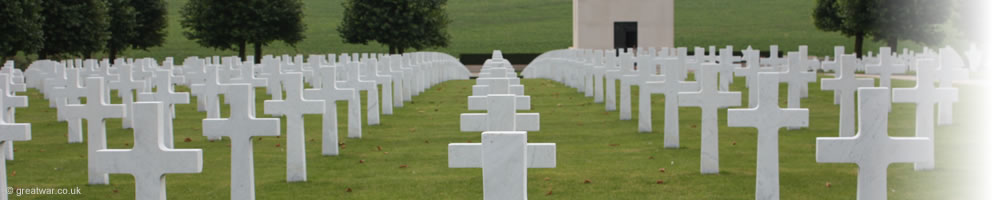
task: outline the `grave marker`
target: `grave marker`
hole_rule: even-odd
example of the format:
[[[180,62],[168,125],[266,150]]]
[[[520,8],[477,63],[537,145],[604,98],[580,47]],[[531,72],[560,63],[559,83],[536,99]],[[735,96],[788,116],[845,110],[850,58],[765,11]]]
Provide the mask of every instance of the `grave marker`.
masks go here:
[[[306,181],[305,134],[303,114],[321,114],[324,110],[324,102],[317,100],[306,100],[303,96],[303,77],[301,73],[295,72],[291,72],[282,74],[284,90],[286,91],[286,98],[283,100],[265,100],[264,105],[265,113],[275,115],[284,115],[286,118],[286,136],[287,140],[286,177],[287,182],[302,182]]]
[[[718,91],[718,64],[710,63],[703,63],[700,78],[701,90],[696,92],[681,92],[678,96],[678,105],[689,107],[698,107],[702,108],[701,131],[701,174],[715,174],[719,172],[718,163],[718,109],[733,106],[740,106],[741,102],[740,92],[722,92]]]
[[[758,85],[760,94],[756,97],[759,98],[757,107],[746,109],[728,109],[728,127],[753,127],[757,129],[756,195],[756,199],[779,199],[779,149],[778,135],[780,127],[807,127],[809,123],[809,110],[797,108],[779,108],[778,103],[779,94],[778,90],[780,74],[773,72],[764,72],[759,74]],[[796,59],[790,54],[790,59]]]
[[[90,184],[108,184],[108,178],[107,171],[102,171],[99,167],[102,161],[94,158],[97,152],[107,148],[107,143],[105,119],[112,118],[121,118],[124,114],[124,105],[118,104],[111,104],[105,103],[105,99],[108,94],[104,93],[104,85],[103,78],[99,77],[91,77],[87,79],[87,103],[82,105],[76,104],[66,105],[64,108],[67,119],[72,120],[86,119],[88,122],[87,140],[88,152],[88,179]]]
[[[916,137],[925,137],[933,143],[935,131],[934,114],[934,105],[943,102],[956,102],[959,94],[956,88],[936,88],[934,83],[937,78],[935,72],[938,63],[934,60],[924,59],[917,62],[917,83],[915,87],[911,88],[892,88],[892,102],[897,103],[912,103],[916,104]],[[935,169],[933,145],[928,147],[931,151],[929,160],[922,162],[918,162],[914,164],[915,170],[930,170]]]
[[[527,168],[556,168],[556,143],[527,143],[527,133],[522,131],[490,132],[482,132],[482,143],[451,143],[448,147],[448,162],[449,168],[483,168],[483,191],[484,199],[527,199]]]
[[[136,199],[166,199],[165,175],[183,173],[202,173],[202,149],[172,149],[164,146],[163,135],[163,121],[169,120],[162,102],[138,102],[134,105],[136,110],[135,123],[134,145],[133,149],[106,149],[95,152],[89,160],[97,161],[95,167],[101,172],[131,174],[135,177],[136,190],[135,191]]]
[[[818,163],[855,163],[859,168],[857,182],[857,199],[887,199],[887,174],[886,170],[891,163],[919,162],[932,160],[933,152],[933,142],[927,138],[920,137],[914,138],[910,137],[904,138],[888,136],[888,109],[891,105],[889,101],[889,88],[861,88],[858,92],[860,130],[857,135],[846,137],[820,137],[816,139],[816,159]]]
[[[231,138],[231,199],[255,199],[255,194],[253,150],[252,136],[280,136],[280,119],[274,118],[256,118],[251,110],[255,108],[254,91],[251,85],[246,84],[226,85],[226,98],[231,98],[230,115],[228,119],[211,118],[202,120],[203,135],[210,137],[220,137],[225,136]]]

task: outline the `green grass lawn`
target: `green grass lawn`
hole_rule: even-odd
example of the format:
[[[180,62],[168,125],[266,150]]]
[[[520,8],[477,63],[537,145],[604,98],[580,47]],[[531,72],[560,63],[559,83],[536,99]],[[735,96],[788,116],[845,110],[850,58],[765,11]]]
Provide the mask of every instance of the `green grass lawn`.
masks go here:
[[[573,89],[549,80],[525,79],[526,95],[532,96],[532,109],[541,114],[541,132],[529,132],[529,142],[557,143],[557,169],[529,169],[528,194],[531,199],[748,199],[754,196],[756,130],[749,128],[727,128],[725,110],[719,110],[720,175],[699,174],[700,130],[700,108],[680,108],[681,149],[662,149],[663,95],[653,97],[653,133],[637,133],[637,120],[619,121],[617,112],[605,112],[603,106]],[[340,156],[329,157],[320,155],[321,115],[306,116],[306,138],[309,182],[285,183],[285,137],[259,137],[254,139],[256,188],[257,199],[479,199],[482,193],[482,169],[452,169],[447,167],[447,143],[479,142],[480,133],[459,131],[459,114],[466,112],[466,98],[471,92],[472,79],[440,83],[395,111],[395,115],[382,116],[382,125],[364,127],[364,139],[346,139],[346,104],[340,104],[340,141],[345,143]],[[49,108],[38,92],[32,89],[21,94],[29,97],[31,107],[18,109],[16,121],[33,125],[32,141],[16,142],[16,160],[6,162],[9,186],[23,188],[82,188],[82,196],[38,195],[11,197],[17,199],[134,199],[134,182],[130,175],[111,175],[111,185],[87,186],[86,144],[66,144],[66,123],[55,121],[55,109]],[[855,195],[857,168],[851,164],[820,164],[815,162],[815,138],[837,136],[838,106],[832,104],[833,92],[819,91],[819,84],[810,84],[810,97],[802,100],[802,105],[810,109],[810,128],[793,131],[781,130],[780,138],[781,193],[785,199],[853,199]],[[974,88],[963,88],[961,104],[956,104],[955,125],[938,127],[937,137],[937,170],[914,172],[911,164],[894,164],[889,167],[889,199],[970,199],[977,183],[971,181],[979,165],[968,157],[977,156],[979,134],[974,131],[980,123],[975,116],[979,98],[971,94]],[[178,105],[175,123],[175,147],[204,149],[204,171],[199,174],[175,174],[166,176],[168,195],[171,199],[229,199],[230,154],[229,139],[209,143],[199,130],[204,113],[197,112],[194,104]],[[913,136],[914,127],[914,105],[895,103],[890,119],[890,133],[895,136]],[[133,131],[120,128],[120,119],[108,120],[108,148],[121,149],[131,148]],[[257,113],[263,113],[264,88],[257,88]],[[910,87],[914,82],[894,81],[896,87]],[[737,78],[732,88],[742,88],[743,78]],[[223,117],[228,116],[228,106],[223,106]]]
[[[776,44],[784,51],[795,51],[798,45],[810,45],[810,54],[823,56],[832,54],[834,45],[845,45],[851,53],[854,40],[838,33],[818,31],[812,23],[811,14],[815,0],[783,0],[761,1],[721,0],[701,0],[697,1],[676,1],[675,24],[676,46],[719,46],[732,45],[737,49],[743,49],[750,45],[758,49],[767,49],[769,45]],[[452,35],[450,47],[428,50],[445,52],[456,56],[463,53],[488,53],[495,49],[510,53],[541,53],[551,50],[572,47],[572,0],[515,0],[493,1],[469,0],[451,0],[446,7],[453,22],[447,31]],[[335,29],[340,24],[343,13],[341,3],[345,0],[304,0],[305,23],[309,26],[305,34],[307,38],[294,48],[281,43],[274,43],[265,49],[265,54],[320,54],[350,52],[388,52],[388,47],[374,43],[367,45],[344,44]],[[178,65],[187,56],[236,55],[231,51],[218,51],[200,46],[182,36],[179,11],[187,0],[173,0],[168,2],[169,18],[168,34],[165,46],[143,51],[134,50],[125,52],[124,56],[137,57],[153,57],[159,59],[173,56]],[[877,51],[877,46],[883,44],[866,41],[866,51]],[[914,45],[904,42],[904,46],[914,47]]]

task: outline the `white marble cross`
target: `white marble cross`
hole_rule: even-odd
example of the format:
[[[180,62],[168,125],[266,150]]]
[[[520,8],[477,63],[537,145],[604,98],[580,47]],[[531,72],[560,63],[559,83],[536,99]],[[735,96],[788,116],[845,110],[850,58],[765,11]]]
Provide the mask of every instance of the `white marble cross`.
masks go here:
[[[108,184],[108,177],[105,171],[100,171],[98,168],[100,160],[92,159],[97,151],[107,148],[107,143],[105,119],[112,118],[121,118],[124,114],[124,105],[118,104],[107,104],[104,100],[109,94],[104,93],[104,85],[103,78],[99,77],[91,77],[87,79],[87,103],[82,105],[76,104],[66,105],[64,108],[67,119],[87,119],[88,123],[87,140],[88,152],[88,169],[89,184]]]
[[[388,59],[389,63],[389,67],[387,70],[392,76],[392,107],[403,107],[403,93],[404,89],[403,85],[406,81],[405,71],[400,67],[403,61],[403,55],[390,55]]]
[[[652,124],[651,115],[652,111],[651,100],[651,91],[648,84],[651,81],[657,80],[659,76],[655,75],[657,64],[654,60],[660,58],[655,58],[650,55],[644,55],[637,58],[638,76],[634,79],[630,81],[639,86],[638,109],[638,132],[652,132]],[[673,67],[675,66],[663,66],[660,68]]]
[[[881,47],[878,54],[879,63],[875,64],[866,65],[865,70],[866,74],[879,74],[879,83],[880,87],[891,88],[891,76],[894,74],[901,74],[906,72],[906,68],[905,64],[897,63],[896,59],[892,54],[890,47]]]
[[[523,85],[519,85],[519,78],[477,78],[476,80],[477,84],[472,86],[473,93],[472,96],[485,96],[491,94],[506,94],[523,95],[524,88]]]
[[[31,139],[31,124],[23,123],[13,123],[13,120],[6,120],[4,115],[0,115],[0,149],[5,149],[14,141],[27,141]],[[0,182],[0,188],[5,188],[0,194],[0,199],[6,200],[8,196],[6,170],[6,158],[0,158]],[[6,157],[6,153],[0,153],[0,156]],[[0,103],[4,103],[5,99],[0,99]],[[4,93],[7,91],[0,91],[0,93]]]
[[[679,131],[678,94],[681,92],[690,92],[697,91],[700,86],[695,82],[688,82],[680,80],[678,74],[685,69],[679,58],[659,58],[654,61],[661,66],[662,76],[656,78],[662,78],[658,81],[647,82],[650,93],[663,94],[665,98],[664,107],[664,148],[679,148]]]
[[[763,66],[775,67],[780,65],[784,63],[781,57],[780,58],[780,53],[779,46],[777,45],[770,45],[769,48],[770,52],[769,53],[769,57],[765,58],[762,58],[760,62]]]
[[[857,199],[887,199],[887,168],[892,163],[917,162],[931,161],[933,157],[933,142],[927,138],[921,137],[888,137],[888,109],[891,105],[889,101],[889,88],[861,88],[858,92],[859,113],[860,123],[858,135],[847,137],[820,137],[816,139],[816,159],[818,163],[854,163],[859,167],[857,181]]]
[[[240,72],[237,78],[232,79],[230,83],[245,83],[250,84],[254,87],[266,87],[268,84],[268,79],[256,77],[255,68],[252,60],[246,60],[242,65],[238,64],[236,65]]]
[[[839,59],[839,68],[835,71],[842,71],[841,75],[833,79],[825,78],[821,80],[821,90],[832,90],[841,95],[834,98],[840,98],[839,125],[839,137],[850,137],[856,134],[855,129],[856,118],[855,117],[855,103],[854,99],[856,90],[861,87],[870,87],[874,86],[874,79],[858,79],[855,75],[855,71],[857,64],[857,60],[853,59],[854,55],[841,55],[841,59]]]
[[[388,60],[378,60],[374,58],[364,60],[372,67],[363,68],[367,78],[375,81],[377,85],[381,85],[380,90],[381,114],[385,114],[389,115],[393,114],[392,98],[393,94],[392,95],[393,78],[389,72],[388,74]]]
[[[393,76],[393,107],[402,107],[404,102],[408,97],[405,96],[408,94],[408,87],[409,81],[408,76],[410,72],[402,68],[403,63],[403,59],[401,55],[392,55],[389,57],[390,65],[389,71]]]
[[[203,165],[202,149],[175,149],[164,147],[162,122],[167,120],[163,103],[159,102],[138,102],[134,105],[136,113],[135,124],[134,145],[133,149],[106,149],[98,151],[88,159],[96,161],[97,170],[108,173],[125,174],[132,174],[135,180],[136,188],[136,199],[166,199],[165,174],[201,173]]]
[[[539,113],[516,113],[516,110],[530,110],[530,98],[527,105],[522,101],[518,100],[517,96],[509,94],[495,94],[487,96],[472,96],[468,97],[468,110],[486,110],[488,113],[462,113],[461,116],[460,130],[464,132],[479,131],[539,131]]]
[[[283,61],[275,58],[265,57],[263,61],[262,59],[264,72],[260,76],[268,80],[266,88],[267,93],[271,95],[271,100],[281,100],[282,96],[281,81],[280,75],[282,74],[281,70]]]
[[[968,61],[968,66],[971,71],[978,72],[982,72],[979,70],[983,67],[984,61],[983,53],[978,49],[976,44],[972,43],[969,48],[971,48],[969,50],[965,51],[965,55]]]
[[[897,103],[912,103],[916,104],[916,137],[925,137],[933,143],[935,140],[934,105],[943,102],[953,102],[957,101],[958,95],[958,90],[954,88],[936,88],[935,84],[938,74],[935,73],[938,64],[937,61],[930,59],[922,59],[917,62],[917,85],[913,88],[892,88],[892,102]],[[934,146],[932,145],[926,148],[931,149],[931,157],[928,161],[915,163],[914,168],[917,170],[931,170],[935,168],[934,160]]]
[[[139,93],[138,98],[139,101],[152,101],[163,102],[166,107],[164,114],[168,117],[164,121],[163,141],[167,148],[173,148],[174,144],[173,139],[173,119],[175,115],[173,111],[175,104],[186,104],[190,103],[189,93],[185,92],[174,92],[170,71],[166,70],[155,70],[155,76],[152,81],[157,89],[155,92],[143,92]]]
[[[733,81],[735,69],[740,68],[739,59],[733,55],[733,46],[727,46],[724,48],[720,49],[720,53],[717,59],[719,62],[721,67],[720,70],[720,91],[730,91],[729,87]]]
[[[5,119],[7,123],[15,123],[15,112],[16,108],[23,108],[28,107],[28,98],[25,96],[16,96],[14,91],[15,91],[11,81],[11,74],[0,73],[0,109],[2,109],[2,113],[0,115],[4,115],[1,119]],[[5,155],[5,159],[10,160],[14,160],[14,154],[13,141],[8,141],[6,145],[1,149]]]
[[[742,68],[735,69],[736,76],[741,76],[745,77],[745,87],[749,88],[748,95],[748,101],[749,107],[753,107],[757,105],[757,100],[756,96],[758,92],[757,79],[758,73],[763,71],[760,67],[759,50],[754,50],[750,47],[746,48],[748,49],[742,51],[744,58],[746,61],[746,66]]]
[[[210,65],[205,67],[206,73],[204,82],[199,84],[193,84],[191,87],[192,93],[198,93],[200,99],[203,99],[205,110],[207,114],[207,118],[221,118],[219,98],[218,95],[224,94],[223,88],[227,85],[219,82],[218,65]],[[208,140],[218,140],[222,138],[218,136],[208,136]]]
[[[135,100],[134,96],[135,96],[134,92],[143,88],[146,84],[146,80],[135,80],[133,74],[133,65],[120,63],[116,63],[117,67],[119,70],[119,79],[110,82],[109,85],[110,88],[118,91],[118,96],[122,99],[122,103],[125,107],[125,116],[122,117],[122,128],[133,128],[132,117],[133,104]]]
[[[352,113],[357,113],[357,117],[351,117],[355,114],[351,114],[348,119],[348,131],[349,135],[355,135],[360,136],[362,132],[361,120],[360,91],[367,91],[368,97],[366,101],[367,102],[368,118],[368,125],[375,125],[379,123],[378,114],[378,96],[376,84],[372,81],[361,81],[359,72],[359,63],[355,62],[349,62],[344,66],[339,66],[345,68],[346,76],[346,80],[338,83],[341,87],[354,89],[357,97],[349,101],[348,111]]]
[[[815,72],[811,71],[807,71],[805,60],[800,56],[802,52],[790,52],[787,57],[788,65],[787,71],[779,72],[779,82],[784,82],[788,83],[787,96],[787,108],[801,108],[800,101],[804,96],[803,89],[807,90],[810,82],[816,82],[817,77]],[[797,129],[801,127],[792,126],[788,129]]]
[[[607,71],[603,62],[604,56],[603,51],[599,50],[593,50],[589,56],[591,56],[590,62],[585,65],[589,67],[590,75],[589,75],[592,79],[593,85],[587,85],[593,87],[594,97],[594,103],[603,103],[605,98],[604,89],[605,74]]]
[[[841,68],[841,63],[846,59],[842,59],[842,54],[843,56],[845,50],[844,46],[835,46],[834,49],[833,60],[823,61],[820,67],[824,70],[830,71],[832,70],[834,74],[835,78],[839,78],[843,72]],[[840,98],[840,91],[834,91],[834,104],[839,104]],[[847,59],[853,60],[853,56]],[[850,72],[854,74],[854,71]]]
[[[605,52],[605,58],[604,63],[606,71],[605,72],[605,111],[613,111],[617,109],[617,105],[616,101],[617,97],[616,89],[618,80],[621,80],[624,71],[621,66],[617,64],[620,58],[616,57],[614,50],[609,50]]]
[[[619,64],[621,68],[619,79],[620,80],[619,89],[620,93],[618,101],[619,105],[619,120],[629,120],[632,118],[631,89],[632,86],[636,85],[642,73],[635,69],[636,65],[635,58],[631,53],[624,53],[619,58]]]
[[[482,132],[482,143],[450,143],[448,147],[448,168],[483,168],[483,191],[484,199],[527,199],[527,168],[556,168],[556,143],[527,143],[527,133],[522,131],[514,131],[492,132]]]
[[[52,96],[50,99],[55,100],[57,109],[57,120],[67,122],[67,134],[69,143],[83,143],[82,120],[78,119],[71,119],[67,118],[67,112],[64,108],[69,104],[80,104],[80,98],[88,96],[89,90],[81,86],[79,79],[79,70],[74,68],[66,68],[65,70],[66,80],[62,87],[57,87],[51,90]]]
[[[940,49],[940,66],[937,70],[938,79],[940,88],[954,88],[952,83],[956,80],[968,80],[970,77],[969,70],[962,68],[966,65],[963,62],[962,58],[951,46],[946,48]],[[945,101],[938,103],[937,124],[942,125],[948,125],[952,124],[953,105],[954,101],[947,101],[950,99],[945,99]],[[958,100],[957,96],[954,100]]]
[[[745,109],[728,109],[728,127],[753,127],[757,129],[756,195],[756,199],[780,199],[779,169],[779,142],[778,137],[779,129],[783,127],[807,127],[809,123],[809,110],[797,108],[779,108],[778,101],[779,73],[771,72],[763,72],[759,74],[758,83],[759,98],[757,107]],[[789,58],[796,59],[790,54]]]
[[[286,172],[286,178],[287,182],[302,182],[306,181],[305,132],[303,114],[322,114],[325,108],[323,101],[317,100],[306,100],[303,96],[303,77],[301,73],[296,72],[282,73],[284,90],[286,91],[286,98],[283,100],[265,100],[264,105],[265,113],[275,115],[284,115],[286,119],[287,157],[286,162],[287,167]]]
[[[338,111],[336,101],[347,101],[358,98],[357,92],[353,89],[349,88],[339,88],[335,79],[337,70],[333,67],[318,67],[315,72],[321,74],[324,78],[320,80],[324,82],[324,87],[320,88],[306,89],[304,92],[304,98],[315,100],[322,100],[325,104],[323,112],[322,134],[322,155],[334,156],[339,155],[338,120]],[[357,135],[349,135],[348,138],[361,138],[361,134]],[[358,118],[361,116],[354,116]]]
[[[231,99],[230,118],[226,119],[212,118],[204,119],[202,123],[203,135],[211,137],[230,137],[232,141],[231,150],[231,199],[255,199],[254,179],[253,145],[250,137],[257,136],[280,136],[280,118],[256,118],[251,110],[255,109],[254,102],[254,88],[247,84],[225,85],[226,97]]]
[[[733,106],[741,106],[741,94],[738,92],[722,92],[718,91],[718,64],[710,63],[703,63],[700,78],[701,90],[697,92],[681,92],[678,96],[678,105],[688,107],[699,107],[702,109],[701,130],[701,174],[715,174],[719,172],[718,163],[718,109]]]

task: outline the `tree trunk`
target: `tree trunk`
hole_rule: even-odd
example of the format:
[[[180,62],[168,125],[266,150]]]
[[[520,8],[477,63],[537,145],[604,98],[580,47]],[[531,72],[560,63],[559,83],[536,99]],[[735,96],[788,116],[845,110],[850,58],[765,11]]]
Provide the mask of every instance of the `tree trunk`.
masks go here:
[[[254,57],[254,61],[252,61],[256,64],[259,64],[261,60],[262,56],[262,43],[259,42],[255,42],[254,45],[255,50]]]
[[[864,36],[864,32],[863,32],[860,31],[855,33],[855,46],[854,48],[856,56],[858,59],[862,58],[863,54],[863,48]]]
[[[238,51],[239,51],[238,53],[241,60],[242,61],[246,59],[246,42],[240,42],[239,44]]]
[[[115,61],[117,57],[118,52],[119,53],[117,49],[113,48],[110,48],[109,51],[109,59],[111,64],[115,64]]]
[[[887,39],[888,46],[891,48],[891,52],[897,52],[898,46],[898,37],[893,35],[894,36],[889,36]]]

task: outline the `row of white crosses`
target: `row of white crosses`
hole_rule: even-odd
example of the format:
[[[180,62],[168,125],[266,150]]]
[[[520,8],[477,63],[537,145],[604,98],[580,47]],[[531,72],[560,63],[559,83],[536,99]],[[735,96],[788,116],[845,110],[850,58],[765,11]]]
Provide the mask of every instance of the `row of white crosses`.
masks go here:
[[[162,178],[163,173],[200,172],[201,166],[200,150],[178,150],[190,153],[197,151],[197,155],[166,156],[179,159],[179,164],[150,167],[144,165],[150,163],[172,163],[176,161],[141,161],[148,158],[160,158],[157,152],[173,152],[173,104],[188,104],[188,94],[173,92],[174,81],[192,86],[200,98],[199,104],[206,104],[203,108],[210,112],[205,125],[206,136],[213,137],[229,136],[243,139],[253,135],[279,135],[277,124],[259,123],[253,111],[253,86],[264,87],[268,85],[256,77],[255,67],[250,63],[217,58],[199,63],[200,59],[187,59],[184,67],[175,68],[169,59],[158,67],[153,59],[118,60],[113,67],[105,61],[99,67],[94,60],[61,62],[37,61],[26,74],[29,85],[39,88],[57,107],[60,118],[78,124],[70,127],[71,142],[83,142],[79,124],[81,119],[88,119],[88,182],[92,184],[108,184],[107,173],[129,173],[137,176],[137,199],[164,197]],[[296,127],[294,117],[289,117],[291,123],[289,129],[289,181],[305,181],[304,135],[293,133],[302,129],[301,122]],[[136,148],[132,150],[107,150],[104,121],[109,118],[124,118],[122,127],[134,127],[136,132]],[[457,59],[441,54],[426,53],[434,59],[452,59],[448,67],[433,66],[442,62],[429,59],[423,64],[427,70],[445,68],[445,74],[426,73],[429,77],[423,80],[442,82],[453,79],[466,79],[469,73],[456,70]],[[252,175],[252,169],[234,167],[233,199],[244,199],[248,196],[252,197],[252,177],[246,177],[247,171]],[[284,73],[279,72],[275,77],[279,77],[289,95],[303,101],[302,74],[294,72]],[[234,144],[233,165],[246,166],[247,160],[252,158],[249,145]],[[220,119],[218,112],[219,106],[217,97],[220,93],[227,95],[227,102],[233,105],[231,119]],[[108,96],[112,89],[119,91],[123,104],[111,104]],[[288,115],[297,114],[275,111],[274,106],[265,105],[265,112]],[[219,125],[213,121],[233,121],[249,125]],[[333,141],[323,149],[337,149],[336,132]],[[138,92],[138,101],[132,102],[132,92]],[[232,127],[248,127],[253,130],[231,130]],[[336,88],[335,79],[330,79],[329,88]],[[88,99],[87,104],[78,104],[83,97]],[[326,129],[336,130],[334,117],[333,127],[325,126]],[[260,119],[269,122],[278,122],[277,119]],[[302,151],[295,150],[297,140]],[[220,59],[229,65],[217,64]],[[9,98],[2,96],[0,104]],[[81,75],[82,71],[88,71],[87,75]],[[159,108],[149,110],[152,105]],[[106,82],[112,87],[104,87]],[[429,87],[429,83],[420,87]],[[237,134],[249,134],[244,137]]]
[[[461,118],[461,132],[480,132],[482,143],[451,143],[448,147],[448,168],[483,168],[483,193],[484,199],[527,199],[527,168],[556,168],[556,145],[552,143],[527,143],[527,131],[539,131],[539,113],[517,113],[516,110],[530,110],[530,97],[514,94],[518,91],[523,92],[523,86],[512,84],[494,84],[499,80],[509,79],[516,80],[517,76],[509,77],[508,73],[513,73],[513,68],[507,64],[498,51],[494,51],[494,57],[484,64],[484,69],[491,68],[485,75],[491,77],[484,94],[475,94],[468,97],[468,110],[486,110],[486,113],[462,113]]]
[[[107,173],[122,173],[131,174],[136,177],[136,199],[161,199],[166,197],[163,175],[167,173],[198,173],[201,169],[201,150],[172,150],[172,131],[170,105],[176,102],[164,103],[153,100],[164,99],[170,100],[169,95],[173,94],[170,72],[165,70],[159,71],[156,77],[147,76],[157,82],[157,93],[140,92],[140,102],[136,102],[133,106],[137,111],[130,113],[139,115],[132,117],[135,129],[135,148],[127,150],[123,149],[107,149],[104,119],[126,117],[125,106],[120,104],[110,104],[108,97],[110,90],[104,87],[106,78],[126,78],[113,81],[116,85],[131,82],[136,85],[131,78],[131,63],[118,66],[119,71],[126,72],[124,76],[117,74],[113,77],[104,73],[82,78],[79,71],[91,69],[83,68],[65,68],[61,66],[54,66],[69,72],[64,74],[55,74],[65,78],[63,86],[51,88],[52,95],[60,101],[59,113],[67,120],[77,122],[81,119],[88,119],[88,182],[92,184],[109,184]],[[116,86],[120,93],[130,92],[142,86]],[[81,96],[88,98],[86,104],[77,104]],[[71,142],[82,142],[82,139],[71,136]],[[75,95],[59,94],[64,91],[80,93]],[[81,85],[77,79],[86,78],[86,84]],[[50,78],[45,84],[53,84],[57,82]],[[77,100],[67,103],[70,98]],[[185,152],[180,154],[175,154],[170,152]]]
[[[856,163],[859,167],[857,197],[861,199],[886,199],[886,167],[892,163],[914,163],[915,170],[930,170],[934,167],[934,104],[938,105],[938,124],[943,124],[942,112],[946,112],[947,119],[946,123],[950,123],[950,104],[958,101],[958,92],[956,88],[951,87],[951,81],[968,77],[968,72],[959,68],[964,65],[955,51],[950,48],[942,48],[939,55],[932,52],[915,58],[917,60],[913,65],[917,74],[917,85],[913,88],[874,87],[872,79],[855,79],[855,68],[860,61],[850,54],[842,55],[834,62],[827,62],[831,65],[839,65],[838,76],[831,79],[823,79],[821,86],[823,90],[834,90],[839,93],[840,113],[840,129],[837,137],[817,139],[817,161],[824,163]],[[888,115],[892,103],[916,103],[916,137],[888,137]],[[907,68],[897,63],[886,47],[879,55],[881,62],[865,64],[870,68],[874,67],[882,77],[883,83],[889,82],[889,76]],[[855,132],[854,91],[859,93],[857,98],[859,131]],[[837,54],[843,51],[838,48]],[[935,82],[941,83],[935,87]]]
[[[15,123],[14,114],[14,108],[19,107],[27,107],[27,98],[22,96],[15,96],[16,92],[24,89],[16,89],[25,86],[23,76],[20,70],[14,68],[14,63],[11,61],[7,61],[0,70],[0,108],[2,108],[2,113],[0,113],[0,150],[4,151],[0,156],[0,174],[0,188],[7,188],[6,165],[6,160],[13,160],[13,155],[12,146],[14,141],[27,141],[31,139],[31,125],[26,123]],[[8,191],[0,191],[0,199],[5,200],[8,198]]]

